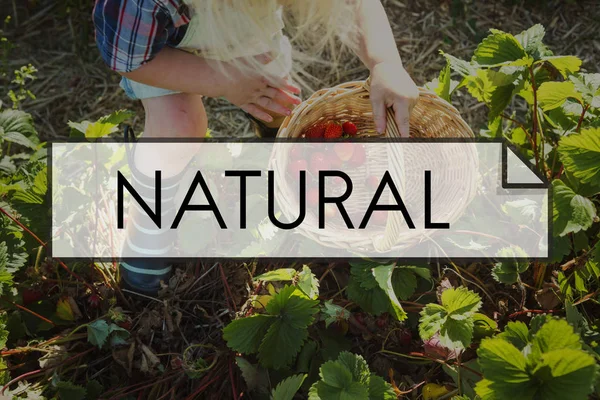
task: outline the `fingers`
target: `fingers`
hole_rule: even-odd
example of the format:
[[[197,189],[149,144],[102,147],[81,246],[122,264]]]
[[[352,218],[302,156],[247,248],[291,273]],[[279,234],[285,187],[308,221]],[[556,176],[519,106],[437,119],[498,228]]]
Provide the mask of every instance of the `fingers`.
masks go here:
[[[256,102],[257,105],[268,111],[281,115],[290,115],[291,110],[283,105],[272,99],[266,96],[260,96]]]
[[[273,61],[273,57],[271,53],[272,52],[267,52],[258,55],[254,57],[258,62],[265,65]]]
[[[383,133],[386,131],[387,123],[387,119],[386,106],[384,101],[374,98],[372,98],[373,115],[376,129],[378,133]]]
[[[269,86],[289,92],[297,95],[301,93],[301,89],[297,85],[292,82],[288,81],[288,79],[272,76],[263,77],[263,82]]]
[[[302,101],[300,98],[280,89],[274,88],[269,86],[264,93],[265,96],[271,98],[276,101],[283,104],[292,104],[297,105],[301,103]]]
[[[258,119],[267,122],[271,122],[273,121],[273,117],[263,110],[258,106],[254,104],[247,104],[240,107],[240,108],[253,116]]]
[[[408,103],[402,102],[398,102],[394,104],[394,112],[395,120],[399,130],[401,137],[409,137],[410,133],[410,107]]]

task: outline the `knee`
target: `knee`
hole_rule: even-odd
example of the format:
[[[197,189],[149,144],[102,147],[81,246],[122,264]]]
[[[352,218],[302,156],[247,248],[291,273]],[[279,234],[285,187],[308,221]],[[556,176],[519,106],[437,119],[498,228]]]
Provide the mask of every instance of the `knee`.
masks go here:
[[[208,128],[207,118],[201,96],[185,94],[178,94],[144,101],[144,105],[146,113],[145,130],[144,137],[168,138],[201,138],[205,136]]]
[[[172,125],[171,129],[172,133],[171,135],[178,138],[200,138],[205,137],[208,127],[206,114],[205,114],[203,106],[201,110],[197,108],[193,109],[187,108],[182,108],[178,109],[172,114],[172,118],[170,118]]]

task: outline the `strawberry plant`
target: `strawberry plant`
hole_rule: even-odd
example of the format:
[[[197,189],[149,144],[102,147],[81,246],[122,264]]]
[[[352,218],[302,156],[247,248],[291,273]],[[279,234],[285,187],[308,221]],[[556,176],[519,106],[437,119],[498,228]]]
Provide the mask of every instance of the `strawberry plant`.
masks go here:
[[[493,399],[501,400],[514,398],[516,392],[523,399],[546,399],[551,400],[572,398],[583,399],[592,392],[598,370],[594,356],[583,350],[580,338],[565,320],[549,319],[536,331],[532,332],[524,323],[509,323],[505,331],[496,337],[483,340],[477,352],[484,377],[476,386],[475,390],[482,400]]]
[[[366,311],[375,315],[380,315],[388,311],[402,322],[407,316],[399,300],[408,300],[416,290],[419,279],[426,280],[431,280],[431,273],[428,268],[412,266],[401,266],[394,263],[383,264],[369,261],[351,262],[350,280],[346,289],[348,298],[356,303]]]
[[[423,340],[429,340],[435,335],[439,335],[440,344],[448,349],[455,350],[463,349],[469,347],[472,341],[475,323],[475,315],[481,306],[481,299],[479,295],[463,287],[455,289],[453,288],[443,291],[441,298],[441,304],[428,303],[421,313],[419,332]]]
[[[314,316],[318,311],[317,305],[319,301],[311,300],[301,291],[293,286],[286,285],[279,293],[275,294],[271,300],[265,305],[266,314],[259,314],[235,320],[224,329],[224,337],[229,347],[238,352],[249,354],[258,353],[259,360],[264,366],[279,369],[291,364],[308,336],[308,328],[314,320]]]
[[[391,386],[380,377],[371,373],[367,364],[363,357],[347,352],[342,352],[336,361],[329,361],[321,365],[319,372],[320,379],[311,386],[308,399],[313,400],[344,399],[392,400],[398,398],[397,397]]]

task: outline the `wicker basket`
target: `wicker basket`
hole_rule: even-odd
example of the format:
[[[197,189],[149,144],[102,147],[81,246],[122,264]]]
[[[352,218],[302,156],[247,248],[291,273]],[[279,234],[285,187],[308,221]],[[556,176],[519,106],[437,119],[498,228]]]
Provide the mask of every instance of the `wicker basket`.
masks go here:
[[[346,83],[329,89],[319,90],[293,110],[292,114],[284,120],[277,138],[301,138],[305,129],[317,123],[335,120],[339,122],[352,121],[357,125],[360,137],[380,137],[375,129],[369,93],[370,80]],[[424,235],[408,229],[401,213],[390,213],[385,224],[376,235],[362,230],[345,231],[343,235],[329,230],[319,230],[315,218],[299,225],[298,232],[326,246],[345,249],[355,252],[385,252],[402,250],[422,240]],[[457,167],[445,170],[444,176],[433,177],[432,185],[440,185],[453,195],[444,198],[444,214],[437,216],[451,222],[456,221],[462,214],[474,195],[476,186],[475,174],[478,163],[475,148],[465,152],[463,146],[457,145],[444,150],[443,159],[438,160],[445,166],[451,164]],[[471,138],[475,135],[453,106],[430,91],[420,88],[420,97],[411,114],[410,133],[411,138]],[[271,167],[277,175],[277,182],[286,182],[276,185],[276,198],[286,216],[293,219],[297,212],[297,182],[286,179],[288,155],[285,151],[275,151],[271,160]],[[422,175],[422,152],[418,159],[410,154],[389,154],[385,157],[373,157],[368,153],[368,164],[363,167],[364,176],[371,174],[382,175],[385,170],[420,170]],[[344,203],[350,214],[353,207],[365,210],[370,200],[361,190],[360,185],[355,185],[351,203]],[[382,137],[401,137],[393,116],[393,112],[389,109],[387,130]],[[418,196],[406,199],[407,203],[414,201],[422,202],[423,193],[412,190],[401,182],[399,188],[401,195]],[[457,190],[452,182],[457,179],[469,183],[464,190]],[[448,210],[452,210],[452,214],[448,216]]]

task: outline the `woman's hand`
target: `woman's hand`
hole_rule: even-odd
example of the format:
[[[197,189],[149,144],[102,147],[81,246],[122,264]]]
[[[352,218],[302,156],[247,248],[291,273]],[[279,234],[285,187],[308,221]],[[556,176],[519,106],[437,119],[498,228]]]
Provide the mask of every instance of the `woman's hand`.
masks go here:
[[[408,137],[410,132],[410,113],[417,102],[419,97],[419,91],[415,83],[403,67],[401,61],[395,62],[382,62],[374,66],[371,70],[371,83],[370,94],[373,110],[376,128],[379,133],[385,132],[387,124],[387,108],[393,108],[395,120],[402,137]]]
[[[242,72],[232,65],[227,72],[225,80],[223,97],[233,104],[238,106],[243,110],[255,117],[268,123],[273,121],[272,114],[285,116],[289,115],[294,106],[301,103],[301,99],[297,96],[302,90],[294,84],[288,79],[262,76],[259,72]]]

